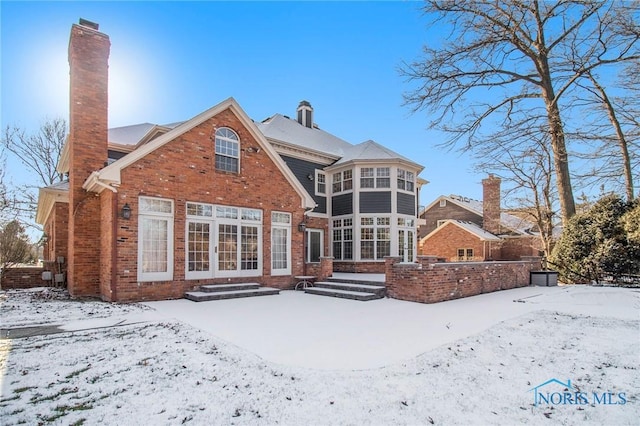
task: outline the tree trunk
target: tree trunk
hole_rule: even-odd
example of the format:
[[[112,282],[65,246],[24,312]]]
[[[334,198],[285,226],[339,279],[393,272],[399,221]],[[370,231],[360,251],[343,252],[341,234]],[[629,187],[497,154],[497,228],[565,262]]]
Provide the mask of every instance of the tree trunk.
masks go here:
[[[553,152],[554,165],[556,176],[556,182],[561,210],[562,225],[566,225],[568,221],[576,212],[572,186],[569,170],[569,165],[568,154],[566,148],[564,133],[561,120],[559,108],[555,102],[549,102],[546,98],[547,110],[551,139],[551,144]]]
[[[618,144],[620,149],[620,153],[623,167],[623,173],[625,180],[625,188],[627,201],[632,201],[634,198],[634,189],[630,158],[628,150],[628,145],[623,131],[615,112],[615,109],[606,93],[605,89],[598,82],[590,72],[588,76],[600,94],[600,97],[604,107],[606,110],[611,123],[615,130]]]

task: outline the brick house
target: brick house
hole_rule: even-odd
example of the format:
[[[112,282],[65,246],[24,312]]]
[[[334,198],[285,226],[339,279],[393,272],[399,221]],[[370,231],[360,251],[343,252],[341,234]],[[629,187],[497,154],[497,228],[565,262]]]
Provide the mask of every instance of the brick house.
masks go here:
[[[483,187],[483,202],[455,195],[438,197],[419,214],[423,222],[419,230],[419,254],[434,256],[451,261],[519,260],[523,257],[540,255],[541,245],[539,237],[534,225],[528,221],[500,210],[500,178],[491,175],[482,181]]]
[[[109,36],[99,31],[97,24],[82,20],[72,26],[69,45],[70,83],[70,103],[69,134],[57,170],[68,175],[68,181],[40,190],[36,220],[43,225],[46,236],[45,255],[49,260],[63,258],[67,284],[72,296],[97,296],[110,301],[156,300],[182,297],[185,292],[203,284],[255,282],[283,289],[292,287],[296,275],[317,272],[322,258],[333,257],[333,270],[355,272],[384,272],[384,256],[399,256],[411,262],[417,254],[417,220],[419,188],[427,182],[417,177],[424,167],[372,141],[353,145],[319,128],[314,122],[314,109],[304,100],[298,107],[296,120],[278,113],[260,122],[253,121],[232,97],[186,121],[162,125],[147,123],[109,129],[107,121]]]

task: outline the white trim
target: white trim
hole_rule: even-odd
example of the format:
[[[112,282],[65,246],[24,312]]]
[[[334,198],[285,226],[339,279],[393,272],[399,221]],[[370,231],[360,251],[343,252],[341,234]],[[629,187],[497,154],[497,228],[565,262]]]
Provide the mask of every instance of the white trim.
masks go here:
[[[35,220],[39,224],[44,225],[51,213],[56,202],[69,203],[69,190],[47,187],[39,189],[38,201]]]
[[[243,110],[234,98],[229,98],[224,101],[179,125],[170,131],[143,145],[127,155],[98,171],[96,179],[108,184],[120,185],[121,181],[121,170],[133,164],[147,155],[218,114],[228,109],[233,113],[274,163],[301,198],[301,208],[315,208],[315,202],[285,163],[269,142]],[[94,185],[86,189],[95,192],[100,192],[105,188]]]
[[[312,262],[308,259],[310,259],[310,252],[311,246],[309,243],[310,241],[309,234],[314,233],[320,233],[320,257],[324,256],[324,230],[319,228],[309,228],[305,230],[306,234],[305,239],[307,246],[305,252],[305,263],[319,263],[320,259],[316,262]]]
[[[271,214],[271,262],[271,275],[274,276],[291,275],[292,266],[291,265],[292,241],[292,229],[291,225],[292,215],[288,212],[272,211]],[[286,268],[274,269],[274,230],[286,230]],[[274,213],[288,215],[289,219],[289,223],[273,222],[273,217]]]
[[[327,177],[328,175],[323,170],[315,169],[314,184],[314,192],[316,196],[327,197],[328,191]],[[318,191],[318,186],[319,180],[318,178],[321,174],[324,178],[325,191],[326,192],[322,193]]]
[[[185,280],[214,278],[215,256],[214,250],[215,242],[215,229],[216,225],[214,220],[212,218],[202,217],[197,218],[192,216],[187,216],[185,223]],[[205,271],[189,271],[189,223],[199,223],[209,225],[209,269]]]
[[[146,199],[167,201],[171,203],[171,213],[149,212],[142,213],[138,207],[138,240],[137,273],[137,279],[139,282],[158,281],[166,281],[173,280],[174,260],[174,217],[175,211],[174,200],[157,197],[140,196],[137,200]],[[144,242],[142,238],[143,232],[143,218],[153,218],[159,220],[166,220],[167,224],[167,271],[161,272],[143,272],[141,266],[143,263],[143,251],[142,249]],[[140,201],[137,205],[140,206]]]

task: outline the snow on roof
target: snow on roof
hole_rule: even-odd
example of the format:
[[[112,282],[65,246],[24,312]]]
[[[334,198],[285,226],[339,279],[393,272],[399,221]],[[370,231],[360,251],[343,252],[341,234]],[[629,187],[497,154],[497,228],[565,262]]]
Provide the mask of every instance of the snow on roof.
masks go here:
[[[44,188],[47,189],[59,191],[68,191],[69,189],[69,181],[61,181],[63,182],[58,182],[48,186]]]
[[[500,218],[501,225],[519,233],[532,235],[531,229],[535,227],[534,224],[526,220],[510,214],[501,211]],[[483,202],[481,201],[468,198],[457,195],[451,195],[449,196],[441,196],[440,199],[444,198],[456,204],[481,216],[483,216]]]
[[[467,221],[457,220],[450,220],[447,222],[451,222],[471,233],[475,235],[482,240],[489,241],[501,241],[501,239],[495,235],[483,229],[475,223]]]
[[[344,156],[340,160],[336,162],[336,164],[345,163],[349,161],[360,159],[373,160],[395,160],[399,159],[414,164],[419,167],[421,166],[391,150],[371,140],[369,140],[359,144],[350,146],[345,152]]]
[[[140,124],[132,125],[108,129],[108,140],[110,143],[114,143],[122,145],[135,145],[152,129],[157,125],[150,123],[142,123]]]
[[[135,146],[148,136],[154,129],[167,131],[172,129],[183,123],[183,121],[175,122],[163,125],[159,125],[151,123],[144,123],[108,129],[108,142],[121,145],[130,145]]]
[[[310,128],[302,125],[295,120],[280,114],[276,114],[255,125],[269,139],[332,156],[338,159],[337,164],[359,159],[364,160],[402,160],[413,164],[419,168],[423,168],[419,164],[371,140],[354,145],[327,132],[316,127]],[[150,123],[145,123],[109,129],[108,141],[114,144],[136,146],[148,136],[155,129],[171,130],[184,122],[176,122],[163,125],[157,125]]]
[[[256,123],[258,128],[267,138],[306,148],[338,157],[344,156],[346,151],[352,147],[351,144],[325,131],[318,128],[309,128],[300,124],[295,120],[286,117],[280,114],[276,114],[260,123]]]

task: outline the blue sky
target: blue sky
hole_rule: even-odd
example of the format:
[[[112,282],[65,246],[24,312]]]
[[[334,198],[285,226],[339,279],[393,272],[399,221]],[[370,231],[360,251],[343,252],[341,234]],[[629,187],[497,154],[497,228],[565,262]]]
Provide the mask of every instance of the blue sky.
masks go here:
[[[308,100],[314,108],[315,121],[321,128],[352,143],[372,139],[425,166],[421,176],[431,182],[422,191],[422,204],[428,203],[439,195],[455,193],[481,200],[481,175],[473,173],[468,158],[433,147],[443,139],[438,133],[427,129],[429,119],[423,113],[413,114],[402,103],[402,94],[411,88],[397,72],[400,63],[418,58],[423,44],[437,42],[439,34],[428,33],[417,2],[24,2],[1,1],[1,128],[14,124],[34,132],[46,118],[68,117],[68,73],[67,50],[70,28],[80,17],[100,24],[100,30],[111,38],[109,127],[148,122],[161,124],[189,119],[232,95],[254,120],[261,120],[275,113],[293,116],[300,100]],[[19,165],[8,163],[9,174],[16,182],[21,179]]]

